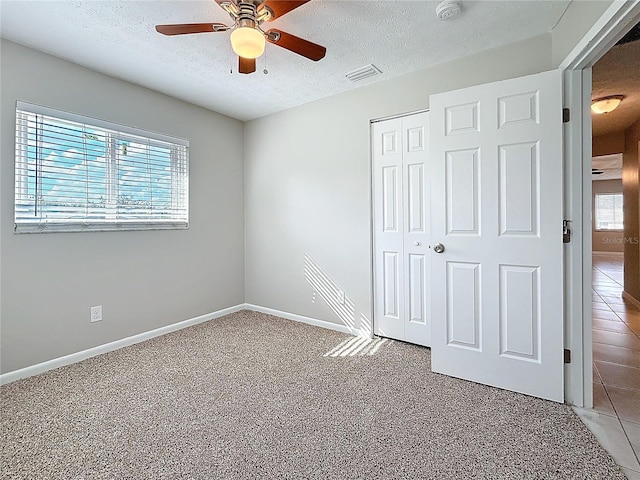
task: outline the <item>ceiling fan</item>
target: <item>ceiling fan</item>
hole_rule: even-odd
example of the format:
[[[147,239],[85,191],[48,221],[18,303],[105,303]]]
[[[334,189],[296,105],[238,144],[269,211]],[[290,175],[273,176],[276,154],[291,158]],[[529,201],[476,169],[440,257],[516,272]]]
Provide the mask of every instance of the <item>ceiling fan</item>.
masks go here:
[[[264,51],[266,42],[279,46],[314,61],[322,59],[326,53],[326,48],[278,29],[263,30],[261,26],[264,22],[269,22],[280,17],[311,0],[214,0],[232,17],[233,25],[229,26],[219,23],[203,23],[156,25],[156,31],[167,36],[211,32],[218,32],[231,31],[230,39],[233,50],[239,57],[239,73],[248,74],[256,71],[256,60]]]

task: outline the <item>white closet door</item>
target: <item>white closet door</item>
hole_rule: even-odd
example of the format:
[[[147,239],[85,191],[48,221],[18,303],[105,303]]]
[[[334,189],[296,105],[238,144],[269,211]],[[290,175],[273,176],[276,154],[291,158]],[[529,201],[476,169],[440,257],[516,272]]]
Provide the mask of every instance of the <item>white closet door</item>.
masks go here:
[[[430,98],[432,189],[432,224],[431,283],[433,332],[432,347],[432,369],[436,372],[556,401],[563,402],[563,299],[561,78],[558,70],[434,95]],[[443,244],[444,251],[435,254],[435,244]]]
[[[404,340],[404,317],[405,313],[404,294],[404,267],[403,263],[404,245],[404,218],[403,214],[402,175],[403,166],[402,155],[402,130],[400,118],[373,124],[373,189],[374,205],[375,291],[374,334]]]
[[[427,155],[428,115],[424,113],[375,123],[372,128],[374,221],[374,248],[375,252],[374,271],[374,332],[379,335],[422,345],[430,345],[430,333],[427,279],[429,275],[428,236],[428,196]]]
[[[430,346],[431,334],[431,327],[428,321],[429,310],[428,299],[429,259],[429,195],[427,169],[428,145],[428,112],[404,117],[402,121],[404,145],[403,160],[404,234],[404,275],[406,287],[404,291],[405,315],[405,341],[426,346]]]

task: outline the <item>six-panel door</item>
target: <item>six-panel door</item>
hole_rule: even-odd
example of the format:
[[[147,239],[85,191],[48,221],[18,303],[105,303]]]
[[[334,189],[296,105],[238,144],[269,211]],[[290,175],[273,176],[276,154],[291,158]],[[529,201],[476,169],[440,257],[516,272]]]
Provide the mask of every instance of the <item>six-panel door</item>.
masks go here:
[[[431,96],[430,169],[432,191],[431,226],[432,242],[444,244],[445,252],[431,254],[432,369],[437,372],[561,402],[563,397],[563,308],[561,80],[558,72],[554,71]]]

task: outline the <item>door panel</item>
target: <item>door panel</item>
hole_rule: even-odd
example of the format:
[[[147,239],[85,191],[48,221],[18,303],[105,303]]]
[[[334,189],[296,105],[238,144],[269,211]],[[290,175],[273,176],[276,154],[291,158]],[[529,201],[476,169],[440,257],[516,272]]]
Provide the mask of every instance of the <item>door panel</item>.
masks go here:
[[[466,235],[474,235],[479,234],[478,206],[479,202],[479,179],[480,171],[478,150],[474,149],[446,152],[446,193],[447,231],[449,235],[461,234]]]
[[[399,288],[400,278],[398,261],[399,252],[383,252],[383,285],[384,307],[384,313],[385,317],[395,320],[400,320],[399,308],[400,306],[399,297]]]
[[[540,362],[539,334],[540,330],[540,318],[538,306],[540,302],[539,291],[539,267],[531,267],[508,265],[500,265],[500,296],[501,300],[500,317],[500,355],[509,356]]]
[[[431,271],[432,369],[437,372],[557,401],[563,401],[562,195],[561,77],[554,71],[431,96],[430,164],[431,184],[431,244],[442,243],[445,248],[441,254],[431,253]]]
[[[482,351],[482,346],[480,335],[481,330],[480,291],[480,265],[475,263],[448,262],[446,279],[447,289],[447,336],[446,341],[449,346]]]
[[[408,232],[426,235],[425,224],[426,217],[425,204],[425,167],[423,163],[407,164],[408,183],[407,181],[408,195]]]
[[[382,183],[383,223],[383,231],[386,233],[399,233],[399,219],[400,215],[399,206],[399,188],[398,181],[399,177],[398,170],[399,166],[387,166],[382,168]]]
[[[409,254],[409,260],[408,264],[409,272],[409,283],[409,314],[408,321],[414,323],[426,325],[426,304],[425,300],[426,280],[425,255],[421,254]]]
[[[538,224],[537,207],[539,203],[539,172],[538,143],[527,142],[522,144],[500,146],[499,155],[500,206],[499,210],[500,218],[500,235],[538,235]]]

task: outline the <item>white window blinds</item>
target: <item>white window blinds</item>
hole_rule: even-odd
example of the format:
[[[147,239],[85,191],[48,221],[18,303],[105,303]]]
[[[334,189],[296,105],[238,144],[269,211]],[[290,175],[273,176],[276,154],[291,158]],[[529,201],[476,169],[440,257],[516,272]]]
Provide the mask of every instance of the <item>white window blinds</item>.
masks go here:
[[[19,233],[55,231],[181,229],[188,228],[189,212],[189,168],[188,141],[25,103],[18,101],[16,109],[15,208],[15,231]]]

